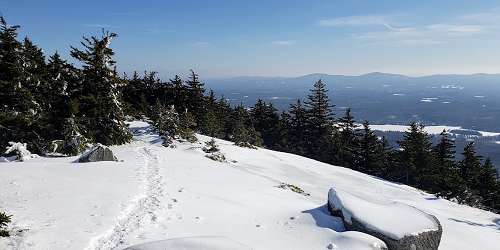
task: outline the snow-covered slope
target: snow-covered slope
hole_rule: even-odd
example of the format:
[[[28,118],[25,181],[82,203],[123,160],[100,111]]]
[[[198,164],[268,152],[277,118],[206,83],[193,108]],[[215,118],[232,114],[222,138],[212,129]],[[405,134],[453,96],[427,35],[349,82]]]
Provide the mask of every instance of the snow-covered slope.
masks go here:
[[[325,207],[329,188],[334,187],[338,193],[369,199],[377,197],[410,205],[436,216],[444,228],[440,249],[498,249],[500,245],[500,215],[495,214],[442,200],[416,189],[382,180],[347,169],[333,166],[295,155],[262,149],[257,150],[237,147],[226,141],[216,140],[229,162],[220,164],[205,157],[200,144],[178,143],[175,149],[161,146],[156,135],[149,132],[145,123],[135,122],[130,125],[137,132],[133,142],[127,145],[111,147],[121,162],[72,163],[75,158],[39,158],[26,162],[0,163],[0,209],[14,215],[12,225],[13,237],[0,239],[0,249],[124,249],[133,245],[155,241],[164,241],[150,247],[176,246],[179,250],[204,243],[224,249],[236,245],[246,249],[373,249],[384,243],[368,235],[357,232],[345,232],[341,219],[330,216]],[[305,193],[297,193],[281,183],[291,184],[301,188]],[[200,135],[199,139],[206,142],[210,138]],[[400,223],[413,223],[410,219]]]

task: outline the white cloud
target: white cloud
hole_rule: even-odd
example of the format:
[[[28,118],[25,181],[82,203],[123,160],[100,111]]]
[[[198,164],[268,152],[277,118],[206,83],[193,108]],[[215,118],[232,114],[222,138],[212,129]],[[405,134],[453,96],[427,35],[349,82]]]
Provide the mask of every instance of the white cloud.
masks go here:
[[[383,25],[387,23],[386,18],[387,17],[381,16],[372,15],[369,15],[365,16],[351,16],[320,20],[317,25],[328,27],[333,27],[352,26],[350,27],[359,26],[366,26]]]
[[[460,34],[464,34],[477,33],[481,32],[485,30],[485,27],[481,25],[466,25],[446,24],[434,24],[427,26],[428,29],[439,32],[445,32],[451,34],[451,33]]]
[[[277,46],[288,46],[293,45],[297,42],[294,40],[275,40],[277,41],[272,41],[271,44]]]
[[[329,19],[319,20],[318,25],[326,27],[349,27],[353,29],[353,37],[359,39],[380,43],[410,45],[432,45],[445,44],[461,38],[470,37],[479,37],[479,35],[485,35],[499,33],[500,29],[500,10],[493,12],[471,14],[453,18],[446,22],[434,23],[422,23],[410,25],[402,25],[398,24],[402,16],[379,16],[375,15],[359,16],[351,16]],[[406,18],[406,23],[409,23]]]

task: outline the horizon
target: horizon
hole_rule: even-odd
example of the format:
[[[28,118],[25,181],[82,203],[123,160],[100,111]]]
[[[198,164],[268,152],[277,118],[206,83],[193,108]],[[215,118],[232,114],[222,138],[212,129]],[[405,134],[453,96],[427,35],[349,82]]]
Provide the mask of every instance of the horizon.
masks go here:
[[[408,76],[420,76],[440,74],[500,74],[500,52],[495,48],[500,42],[500,3],[491,0],[473,1],[420,1],[416,3],[403,3],[391,0],[381,1],[376,3],[359,1],[254,1],[250,3],[227,1],[208,3],[201,1],[152,1],[147,4],[124,1],[119,4],[99,2],[99,9],[88,2],[75,4],[58,1],[47,3],[21,1],[14,2],[0,1],[0,12],[10,25],[21,25],[20,38],[29,37],[49,54],[57,51],[66,59],[72,60],[69,55],[70,46],[79,46],[82,36],[98,35],[103,28],[115,32],[120,36],[110,45],[115,49],[119,72],[147,71],[158,71],[162,77],[177,74],[183,74],[192,68],[207,78],[222,78],[242,76],[274,76],[293,77],[319,72],[327,74],[360,75],[372,72],[393,72]]]

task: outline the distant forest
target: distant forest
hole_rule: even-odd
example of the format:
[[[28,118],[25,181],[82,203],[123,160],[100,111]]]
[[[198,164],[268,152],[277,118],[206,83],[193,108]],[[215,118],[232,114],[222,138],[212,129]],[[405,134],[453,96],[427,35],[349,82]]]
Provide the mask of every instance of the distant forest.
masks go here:
[[[476,153],[473,142],[466,145],[461,156],[455,159],[455,145],[446,132],[442,133],[438,142],[434,144],[423,129],[423,125],[413,122],[396,148],[392,148],[385,138],[379,138],[370,128],[367,120],[360,127],[348,108],[344,114],[334,114],[325,84],[319,78],[312,86],[308,96],[303,100],[298,100],[286,111],[280,112],[270,103],[259,100],[251,107],[241,105],[231,106],[223,96],[218,97],[213,91],[207,91],[197,74],[193,70],[185,79],[177,75],[167,81],[158,78],[156,72],[135,73],[129,76],[117,73],[114,52],[109,45],[117,34],[103,31],[101,36],[84,37],[80,45],[70,48],[71,55],[81,66],[77,67],[66,61],[57,52],[47,57],[30,38],[18,39],[18,26],[9,26],[2,16],[0,25],[0,148],[6,148],[10,142],[27,143],[29,151],[43,155],[77,155],[86,150],[89,144],[119,145],[129,142],[132,138],[125,121],[135,119],[149,120],[164,140],[164,145],[169,147],[172,140],[197,141],[194,132],[231,141],[239,146],[253,148],[257,146],[300,155],[418,188],[459,203],[500,212],[500,184],[495,168],[489,159],[484,159]]]

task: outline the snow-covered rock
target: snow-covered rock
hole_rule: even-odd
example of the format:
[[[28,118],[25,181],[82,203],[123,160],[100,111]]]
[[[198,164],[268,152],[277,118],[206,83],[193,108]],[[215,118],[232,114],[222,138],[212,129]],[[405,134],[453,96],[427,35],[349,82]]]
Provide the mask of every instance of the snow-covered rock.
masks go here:
[[[357,197],[346,192],[338,192],[332,188],[328,194],[328,207],[332,214],[342,217],[346,229],[367,233],[376,237],[382,240],[386,243],[390,250],[437,250],[441,239],[442,229],[440,223],[436,217],[408,205],[379,198],[366,199]]]
[[[117,158],[109,148],[101,144],[98,144],[78,158],[78,162],[89,162],[108,161],[117,161]]]
[[[26,143],[14,142],[9,142],[9,145],[4,153],[5,157],[1,157],[0,162],[19,161],[26,161],[38,157],[38,155],[34,154],[33,154],[28,150],[27,149],[27,145]]]

